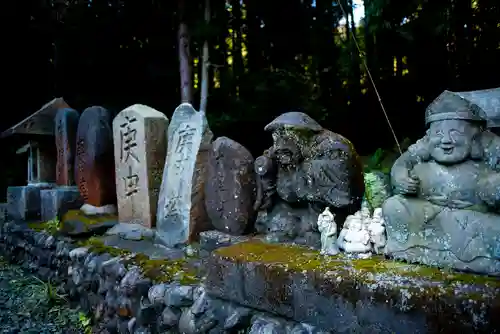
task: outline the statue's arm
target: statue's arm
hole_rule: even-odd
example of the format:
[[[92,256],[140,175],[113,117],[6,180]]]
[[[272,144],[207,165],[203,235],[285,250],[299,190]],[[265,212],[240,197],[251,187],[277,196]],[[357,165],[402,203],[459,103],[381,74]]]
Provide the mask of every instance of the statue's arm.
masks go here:
[[[481,135],[481,145],[484,149],[485,159],[489,166],[496,172],[500,172],[500,136],[497,135],[490,131],[486,130]]]
[[[254,169],[256,174],[257,188],[257,192],[256,201],[254,205],[254,210],[265,210],[272,206],[272,199],[276,192],[276,168],[277,168],[272,148],[270,148],[255,160]]]
[[[415,165],[424,161],[428,161],[430,158],[428,139],[429,139],[427,133],[425,136],[409,147],[407,151],[402,154],[396,161],[393,166],[391,170],[391,179],[393,182],[396,181],[402,177],[408,177],[410,172]]]

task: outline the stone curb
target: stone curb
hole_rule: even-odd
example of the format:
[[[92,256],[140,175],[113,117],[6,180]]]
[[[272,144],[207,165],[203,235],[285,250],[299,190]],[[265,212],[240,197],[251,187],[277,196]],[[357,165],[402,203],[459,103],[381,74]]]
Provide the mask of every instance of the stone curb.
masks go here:
[[[108,254],[93,254],[88,248],[75,246],[70,239],[53,236],[45,232],[37,232],[29,229],[27,225],[16,222],[7,222],[0,228],[0,250],[7,260],[17,263],[41,279],[64,289],[72,305],[79,306],[92,317],[102,333],[133,333],[137,334],[160,333],[213,333],[280,333],[326,333],[309,325],[290,321],[219,299],[208,296],[203,285],[183,285],[174,282],[154,284],[150,279],[145,278],[139,267],[126,264],[126,257],[113,257]]]

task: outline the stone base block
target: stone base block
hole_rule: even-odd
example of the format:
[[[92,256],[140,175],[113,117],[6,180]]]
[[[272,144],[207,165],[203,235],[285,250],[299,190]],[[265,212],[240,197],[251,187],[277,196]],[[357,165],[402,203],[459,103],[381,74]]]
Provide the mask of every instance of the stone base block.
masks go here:
[[[67,211],[80,208],[83,204],[78,188],[74,187],[57,187],[59,188],[41,190],[40,194],[41,200],[41,219],[44,221],[48,221],[57,218],[61,218]]]
[[[27,186],[20,186],[8,187],[7,191],[8,213],[10,218],[17,220],[36,221],[41,219],[41,200],[40,191],[48,188],[37,186],[29,185]]]
[[[494,333],[500,326],[500,282],[496,278],[444,271],[427,267],[396,262],[377,257],[360,260],[351,260],[343,255],[333,256],[321,256],[318,252],[303,247],[268,244],[255,240],[252,240],[216,250],[212,253],[207,266],[208,271],[205,286],[209,295],[315,326],[324,330],[339,333],[396,333],[401,334],[453,332],[458,333]]]
[[[205,250],[210,252],[216,249],[229,246],[239,242],[247,241],[250,239],[245,236],[235,236],[231,235],[215,230],[205,231],[200,233],[200,245],[201,249]]]

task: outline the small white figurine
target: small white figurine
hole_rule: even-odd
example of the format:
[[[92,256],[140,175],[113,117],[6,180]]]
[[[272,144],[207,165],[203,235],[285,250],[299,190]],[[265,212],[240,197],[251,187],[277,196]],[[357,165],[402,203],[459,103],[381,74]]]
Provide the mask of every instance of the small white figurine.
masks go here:
[[[370,240],[373,246],[373,249],[376,254],[380,254],[385,246],[387,241],[386,237],[385,228],[385,221],[383,217],[381,208],[376,208],[374,211],[373,216],[369,225],[368,229],[370,236]]]
[[[338,244],[339,248],[343,250],[348,253],[371,253],[370,235],[365,225],[363,214],[360,210],[353,215],[348,216],[345,221],[343,228],[339,236]]]
[[[335,255],[339,253],[339,250],[337,244],[337,226],[335,220],[335,214],[331,213],[328,206],[318,217],[317,225],[318,229],[321,234],[321,254],[326,255]]]

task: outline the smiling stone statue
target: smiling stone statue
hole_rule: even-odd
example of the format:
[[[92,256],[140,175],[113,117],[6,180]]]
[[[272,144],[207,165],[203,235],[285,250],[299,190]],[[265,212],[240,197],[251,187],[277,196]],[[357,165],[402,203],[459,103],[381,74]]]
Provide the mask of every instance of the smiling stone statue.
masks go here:
[[[500,275],[500,175],[496,157],[500,157],[500,138],[485,129],[485,116],[482,110],[474,104],[454,93],[446,91],[427,108],[426,123],[429,128],[425,136],[409,148],[395,163],[391,172],[392,182],[396,195],[386,200],[383,206],[388,240],[385,252],[392,257],[432,265],[453,267],[457,269]]]

